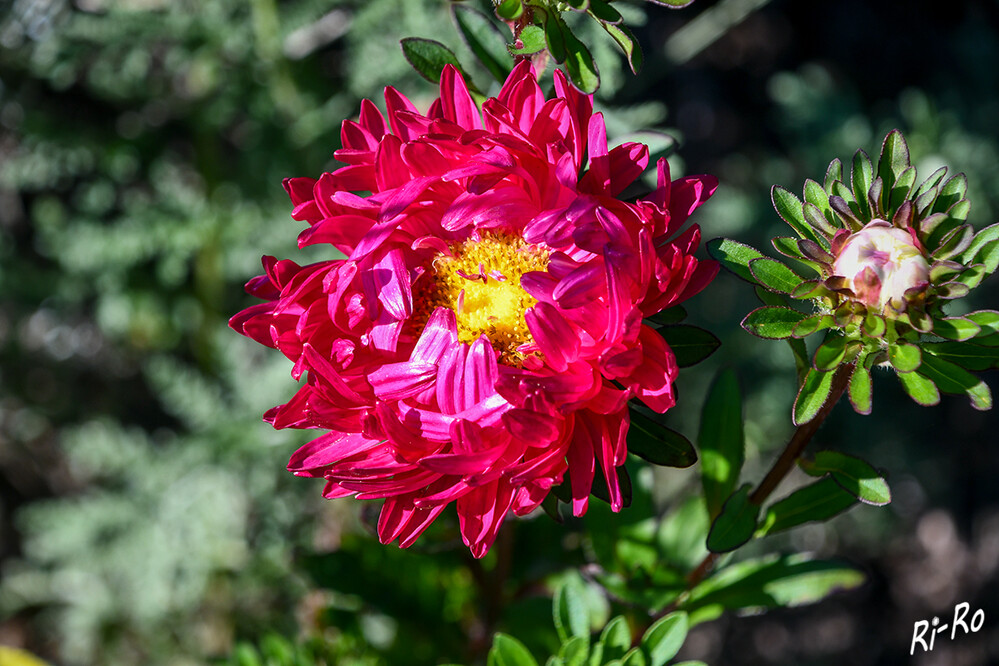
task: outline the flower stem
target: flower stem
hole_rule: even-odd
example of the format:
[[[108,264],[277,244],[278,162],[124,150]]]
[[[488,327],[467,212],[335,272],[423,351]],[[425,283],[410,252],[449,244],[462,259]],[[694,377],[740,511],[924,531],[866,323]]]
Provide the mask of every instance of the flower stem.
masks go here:
[[[840,365],[834,375],[828,398],[813,419],[797,428],[784,450],[763,479],[749,497],[749,502],[760,507],[773,492],[794,466],[817,431],[847,389],[854,364]],[[650,623],[676,610],[691,590],[708,576],[712,571],[721,554],[712,552],[708,554],[694,570],[687,576],[686,589],[676,600],[651,618]]]

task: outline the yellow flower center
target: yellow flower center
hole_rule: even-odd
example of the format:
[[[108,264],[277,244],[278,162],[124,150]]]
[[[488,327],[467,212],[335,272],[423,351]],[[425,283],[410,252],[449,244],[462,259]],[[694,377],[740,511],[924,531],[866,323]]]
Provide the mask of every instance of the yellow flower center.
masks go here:
[[[433,260],[431,274],[433,286],[427,297],[427,316],[438,306],[451,308],[456,314],[458,337],[461,342],[472,343],[485,333],[495,349],[501,353],[500,362],[519,366],[525,356],[516,348],[533,341],[525,321],[524,312],[538,302],[521,287],[521,278],[526,272],[546,270],[549,256],[547,250],[527,243],[520,237],[508,234],[483,232],[479,236],[451,246],[451,257],[441,253]]]

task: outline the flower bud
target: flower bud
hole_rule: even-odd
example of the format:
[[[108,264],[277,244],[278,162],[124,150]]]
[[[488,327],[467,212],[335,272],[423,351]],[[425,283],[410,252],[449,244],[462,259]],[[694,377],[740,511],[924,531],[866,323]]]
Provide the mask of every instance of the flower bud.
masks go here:
[[[890,307],[898,312],[905,312],[910,301],[924,293],[929,285],[929,265],[921,250],[918,242],[908,230],[895,227],[883,219],[874,219],[860,230],[852,234],[840,232],[846,238],[842,240],[832,267],[833,275],[845,278],[857,301],[884,312]]]

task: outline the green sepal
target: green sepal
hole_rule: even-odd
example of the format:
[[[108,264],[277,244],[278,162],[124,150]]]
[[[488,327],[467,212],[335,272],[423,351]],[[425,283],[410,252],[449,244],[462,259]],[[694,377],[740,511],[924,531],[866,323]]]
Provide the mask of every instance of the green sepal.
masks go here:
[[[721,343],[719,339],[712,333],[699,327],[683,324],[664,326],[657,330],[673,351],[678,366],[682,368],[693,366],[707,358],[717,350]]]
[[[797,489],[789,495],[768,507],[757,536],[761,536],[787,530],[808,522],[825,521],[855,505],[858,499],[843,488],[831,478],[827,477]]]
[[[805,318],[795,325],[791,335],[796,338],[804,338],[816,332],[832,327],[835,323],[833,317],[828,314],[817,314]]]
[[[794,326],[804,318],[805,314],[787,307],[777,306],[764,306],[749,313],[741,323],[742,328],[752,334],[765,339],[786,339],[791,337]]]
[[[885,318],[881,315],[875,312],[868,312],[862,325],[864,334],[871,338],[879,338],[883,337],[887,329],[887,324]]]
[[[653,418],[642,413],[633,407],[630,411],[630,425],[627,436],[628,451],[655,465],[679,468],[691,467],[697,460],[697,453],[688,439],[681,434],[663,425]]]
[[[907,373],[912,372],[919,368],[922,361],[922,353],[920,347],[904,341],[899,341],[888,346],[888,355],[889,361],[898,373]]]
[[[749,262],[764,257],[761,252],[747,245],[725,238],[719,238],[710,240],[706,245],[708,254],[725,268],[744,280],[753,284],[759,284],[750,271]]]
[[[809,422],[816,416],[827,400],[831,389],[832,381],[835,372],[822,372],[814,369],[809,370],[800,388],[794,404],[793,413],[793,424],[799,426]]]
[[[731,494],[737,483],[745,455],[745,441],[744,437],[741,393],[735,373],[731,369],[720,372],[708,392],[702,411],[698,440],[704,495],[709,515],[713,518],[718,515],[724,501]]]
[[[966,370],[955,364],[927,353],[924,357],[920,370],[920,374],[931,380],[942,392],[954,394],[967,394],[973,408],[983,411],[990,409],[992,405],[992,399],[990,390],[987,384]]]
[[[851,375],[848,391],[849,399],[854,409],[858,414],[867,415],[871,413],[872,409],[873,390],[871,373],[869,368],[862,362],[857,362]]]
[[[847,339],[843,336],[835,333],[828,333],[826,338],[816,350],[813,359],[813,366],[816,370],[823,371],[829,371],[834,369],[840,365],[845,355]]]
[[[948,318],[935,319],[933,326],[933,333],[941,337],[957,341],[963,341],[977,336],[982,331],[981,327],[972,320],[962,317],[946,317]]]
[[[720,553],[729,552],[743,545],[751,539],[756,529],[760,506],[749,501],[751,484],[744,484],[725,501],[720,512],[713,522],[707,538],[706,545],[711,552]]]
[[[812,461],[801,459],[798,465],[810,476],[820,476],[828,474],[841,486],[862,502],[876,506],[884,506],[891,502],[891,494],[887,483],[882,475],[868,463],[858,458],[837,452],[828,450],[818,452]]]
[[[934,406],[940,403],[940,394],[939,390],[933,381],[916,372],[898,374],[898,376],[904,391],[918,404],[925,406]]]

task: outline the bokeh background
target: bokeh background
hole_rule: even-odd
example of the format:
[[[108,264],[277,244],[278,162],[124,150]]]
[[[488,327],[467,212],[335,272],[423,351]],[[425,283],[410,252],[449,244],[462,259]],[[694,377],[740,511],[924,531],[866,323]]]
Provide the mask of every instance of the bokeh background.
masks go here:
[[[425,105],[436,90],[410,70],[397,43],[405,35],[438,38],[471,63],[443,0],[6,0],[0,3],[0,645],[26,648],[58,665],[254,663],[254,654],[297,650],[341,664],[428,664],[480,660],[492,630],[503,629],[544,650],[550,626],[545,578],[588,560],[586,525],[554,529],[546,517],[523,520],[481,565],[468,561],[447,522],[409,553],[379,546],[370,534],[368,510],[354,503],[321,501],[320,485],[285,473],[285,461],[307,433],[270,430],[259,416],[295,390],[285,359],[229,331],[226,319],[251,301],[241,290],[265,253],[307,262],[322,257],[322,247],[300,252],[281,178],[331,170],[341,122],[389,83]],[[999,4],[995,0],[795,2],[791,0],[699,0],[681,12],[637,2],[620,5],[645,47],[646,68],[634,78],[602,34],[590,37],[604,82],[596,98],[614,137],[647,128],[666,129],[678,139],[673,174],[709,172],[722,180],[717,196],[697,214],[706,238],[726,235],[759,246],[785,230],[768,203],[771,184],[798,190],[806,176],[820,180],[831,158],[848,159],[859,146],[875,155],[887,130],[902,128],[921,175],[945,164],[968,175],[973,223],[982,228],[999,214]],[[999,419],[950,396],[934,409],[919,408],[886,376],[876,378],[874,415],[860,418],[840,404],[817,443],[856,453],[889,472],[895,499],[888,509],[858,508],[828,524],[765,540],[759,548],[801,550],[846,559],[869,573],[867,586],[811,607],[711,622],[693,631],[682,654],[714,664],[907,664],[960,666],[999,663]],[[750,478],[756,478],[789,434],[794,368],[786,347],[747,336],[735,325],[756,303],[750,287],[725,274],[688,306],[692,321],[715,331],[724,345],[708,362],[681,374],[681,401],[669,418],[693,440],[707,384],[718,367],[735,367],[745,389]],[[949,615],[962,600],[985,610],[985,628],[914,657],[908,655],[914,621]],[[665,516],[697,474],[671,471],[640,475]],[[999,288],[992,277],[967,307],[999,307]],[[489,87],[486,73],[469,66],[480,87]],[[985,377],[999,391],[999,372]]]

